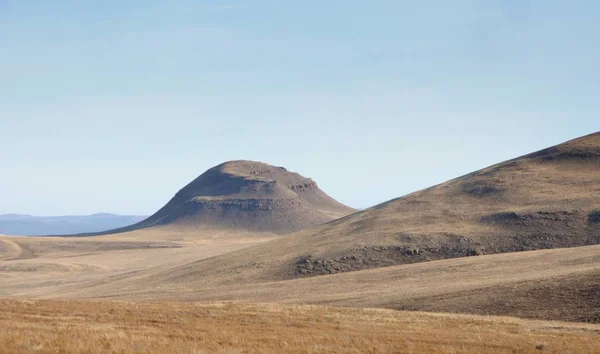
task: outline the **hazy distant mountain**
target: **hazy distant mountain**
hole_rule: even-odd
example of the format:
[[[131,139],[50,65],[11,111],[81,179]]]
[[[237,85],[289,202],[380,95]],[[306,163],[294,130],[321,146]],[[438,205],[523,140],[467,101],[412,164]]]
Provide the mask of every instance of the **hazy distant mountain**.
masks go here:
[[[80,216],[60,216],[42,217],[18,214],[8,214],[0,215],[0,234],[15,235],[29,235],[33,236],[46,235],[65,235],[92,232],[98,232],[130,225],[145,219],[147,216],[127,215],[119,215],[103,213]]]

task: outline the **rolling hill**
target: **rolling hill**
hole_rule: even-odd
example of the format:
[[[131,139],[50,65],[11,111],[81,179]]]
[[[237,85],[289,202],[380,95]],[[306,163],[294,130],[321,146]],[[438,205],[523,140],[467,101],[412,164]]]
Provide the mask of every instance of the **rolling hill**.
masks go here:
[[[266,281],[346,272],[394,265],[460,257],[543,249],[600,244],[600,132],[590,135],[486,168],[436,186],[393,200],[331,222],[301,231],[292,235],[247,249],[211,259],[201,260],[194,265],[197,276],[219,273],[239,274],[241,280],[255,279]]]

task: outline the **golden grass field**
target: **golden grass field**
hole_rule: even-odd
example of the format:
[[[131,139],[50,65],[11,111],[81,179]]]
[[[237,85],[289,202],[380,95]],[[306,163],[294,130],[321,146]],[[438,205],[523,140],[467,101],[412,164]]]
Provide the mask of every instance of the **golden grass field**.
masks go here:
[[[320,352],[357,353],[592,353],[600,351],[600,325],[578,324],[524,320],[513,318],[407,312],[379,309],[353,309],[310,306],[215,303],[160,302],[24,300],[0,300],[0,346],[2,353],[203,353],[278,353],[287,352],[316,353]]]
[[[600,245],[469,257],[394,266],[322,276],[286,280],[264,281],[252,275],[269,265],[249,264],[247,269],[229,268],[230,262],[239,263],[233,256],[242,253],[234,250],[248,250],[269,240],[266,235],[244,235],[222,234],[216,239],[202,238],[198,233],[193,240],[170,229],[170,239],[159,230],[146,230],[146,236],[140,232],[88,238],[43,238],[5,237],[0,240],[13,258],[0,261],[0,297],[34,299],[80,299],[226,301],[254,303],[308,304],[353,307],[378,307],[407,310],[517,316],[536,319],[593,322],[600,321]],[[222,263],[222,255],[231,256]]]

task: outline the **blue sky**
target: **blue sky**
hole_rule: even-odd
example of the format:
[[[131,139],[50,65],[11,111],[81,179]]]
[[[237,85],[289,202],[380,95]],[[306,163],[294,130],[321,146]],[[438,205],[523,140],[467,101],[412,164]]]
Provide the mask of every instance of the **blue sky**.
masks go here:
[[[0,0],[0,213],[26,213],[42,215],[79,214],[102,212],[149,214],[161,207],[176,191],[205,170],[228,159],[250,159],[280,165],[315,179],[327,193],[356,208],[367,207],[472,171],[488,165],[600,130],[600,45],[600,1],[509,0],[453,1],[265,1],[218,0],[210,1],[35,1]]]

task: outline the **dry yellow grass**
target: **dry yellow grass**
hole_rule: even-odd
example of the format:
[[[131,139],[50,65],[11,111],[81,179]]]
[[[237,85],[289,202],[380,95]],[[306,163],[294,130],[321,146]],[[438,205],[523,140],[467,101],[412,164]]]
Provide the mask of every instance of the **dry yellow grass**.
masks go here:
[[[229,252],[275,238],[274,234],[219,230],[188,229],[184,230],[171,227],[163,227],[120,234],[92,237],[0,237],[0,297],[31,296],[52,297],[53,292],[60,287],[76,284],[84,290],[90,282],[109,282],[119,276],[136,274],[159,269],[165,270],[175,266]]]
[[[181,353],[244,352],[279,353],[283,352],[428,353],[568,353],[592,353],[600,351],[600,326],[523,320],[504,317],[483,317],[463,315],[433,314],[375,309],[345,309],[313,306],[249,305],[219,303],[151,302],[132,302],[62,301],[52,300],[34,301],[0,300],[0,346],[2,353],[137,353]]]
[[[226,236],[214,239],[209,236],[170,233],[169,241],[158,241],[166,230],[145,230],[146,236],[142,232],[89,238],[2,238],[9,259],[0,261],[0,297],[39,299],[91,299],[221,301],[253,303],[306,304],[353,307],[381,307],[408,310],[517,316],[537,319],[600,323],[600,245],[461,258],[389,267],[315,277],[267,282],[255,279],[252,270],[260,271],[269,265],[249,262],[244,269],[229,268],[230,263],[214,256],[249,246],[263,240],[260,235]],[[228,260],[234,260],[235,251]]]

